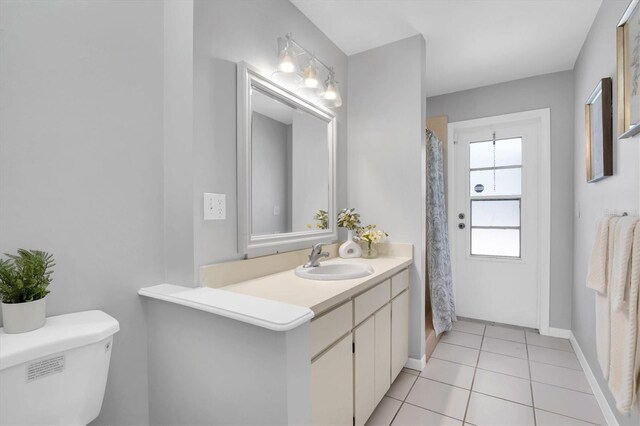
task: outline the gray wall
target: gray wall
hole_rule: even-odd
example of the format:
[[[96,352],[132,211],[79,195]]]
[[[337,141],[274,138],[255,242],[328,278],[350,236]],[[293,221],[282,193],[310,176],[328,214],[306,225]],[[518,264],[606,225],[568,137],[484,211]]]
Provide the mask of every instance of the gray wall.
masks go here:
[[[572,265],[569,259],[573,249],[572,201],[573,197],[573,116],[574,112],[573,77],[572,71],[565,71],[444,95],[427,98],[427,116],[447,115],[450,122],[460,121],[544,108],[551,108],[551,256],[550,327],[569,329],[571,325],[571,299]]]
[[[288,160],[287,149],[288,141],[287,133],[290,126],[253,111],[251,120],[252,132],[252,165],[253,169],[252,180],[252,235],[280,233],[287,232],[288,216],[288,195],[287,184],[291,170]],[[279,206],[279,215],[274,214],[274,206]]]
[[[311,331],[309,322],[287,332],[277,332],[176,304],[148,299],[143,303],[149,323],[149,367],[154,373],[149,376],[150,424],[158,425],[310,425],[311,377]]]
[[[414,244],[414,263],[410,269],[411,283],[409,357],[419,360],[424,355],[425,337],[425,211],[424,166],[425,80],[426,47],[424,38],[420,35],[357,54],[349,57],[349,132],[348,203],[359,210],[364,224],[375,223],[390,234],[390,241]]]
[[[182,141],[193,146],[193,164],[182,171],[193,177],[193,217],[179,224],[181,229],[193,229],[194,257],[185,256],[182,260],[185,270],[190,267],[193,273],[186,275],[181,281],[195,280],[198,266],[240,258],[237,249],[236,172],[236,62],[245,61],[268,75],[277,67],[276,38],[292,31],[295,39],[333,67],[343,95],[347,94],[347,57],[316,27],[296,8],[289,1],[243,1],[221,0],[217,1],[196,1],[194,15],[194,141]],[[343,106],[335,110],[338,123],[338,208],[346,205],[346,188],[347,96],[343,96]],[[203,192],[225,193],[227,197],[227,219],[223,221],[202,221],[202,196]]]
[[[306,231],[308,225],[316,226],[317,222],[314,218],[319,209],[328,210],[329,202],[329,193],[328,189],[329,181],[329,151],[327,141],[327,124],[321,120],[304,111],[295,110],[293,111],[291,165],[292,169],[292,179],[291,183],[292,197],[291,221],[293,231]]]
[[[594,240],[595,222],[608,210],[626,211],[637,214],[639,209],[640,171],[639,157],[640,153],[640,136],[636,137],[632,140],[614,141],[614,175],[597,183],[586,184],[585,155],[584,104],[600,79],[606,77],[612,77],[616,89],[616,26],[629,1],[613,1],[605,0],[602,5],[592,26],[575,66],[575,104],[574,111],[575,129],[574,152],[575,160],[574,186],[576,214],[574,228],[574,266],[572,330],[588,362],[617,417],[620,424],[627,425],[640,425],[640,414],[637,409],[630,416],[624,416],[617,413],[606,382],[603,378],[596,356],[594,292],[585,287],[587,266]],[[617,116],[615,89],[614,90],[614,123]]]
[[[93,2],[81,5],[70,1],[42,2],[3,1],[0,5],[0,233],[0,253],[12,252],[21,247],[46,250],[54,254],[57,265],[47,301],[47,314],[52,315],[92,309],[103,310],[120,321],[121,330],[116,334],[102,413],[95,423],[108,424],[144,424],[148,422],[145,320],[137,292],[140,287],[163,281],[163,3],[152,1]]]
[[[190,169],[193,162],[193,27],[193,1],[165,0],[164,27],[164,213],[164,239],[165,281],[176,284],[189,285],[194,284],[193,273],[193,265],[184,259],[193,259],[194,251],[191,220],[193,216],[192,205],[193,173]]]

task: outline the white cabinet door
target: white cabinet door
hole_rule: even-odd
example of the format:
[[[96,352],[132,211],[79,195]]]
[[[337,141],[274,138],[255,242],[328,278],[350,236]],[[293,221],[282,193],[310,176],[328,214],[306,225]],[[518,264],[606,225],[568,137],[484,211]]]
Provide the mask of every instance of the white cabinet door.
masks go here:
[[[405,291],[392,300],[391,307],[392,310],[391,315],[391,381],[393,382],[404,366],[408,358],[409,322],[409,299],[408,290]]]
[[[351,426],[353,419],[353,358],[351,333],[330,349],[312,362],[312,424],[317,425],[340,425]]]
[[[391,305],[387,304],[386,306],[376,313],[374,317],[375,321],[375,381],[374,386],[375,404],[377,405],[385,395],[391,384]]]
[[[364,425],[375,408],[376,403],[374,391],[375,375],[375,322],[374,317],[371,317],[353,331],[353,339],[355,346],[354,366],[355,388],[355,426]]]

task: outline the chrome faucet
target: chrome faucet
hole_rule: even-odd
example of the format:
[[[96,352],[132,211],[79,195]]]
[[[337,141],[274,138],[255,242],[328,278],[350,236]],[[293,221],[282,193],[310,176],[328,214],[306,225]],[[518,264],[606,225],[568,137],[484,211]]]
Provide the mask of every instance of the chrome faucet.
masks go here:
[[[317,267],[321,264],[319,262],[321,258],[329,257],[329,252],[322,252],[322,244],[318,243],[313,246],[310,254],[308,257],[309,260],[302,266],[305,268],[313,267]]]

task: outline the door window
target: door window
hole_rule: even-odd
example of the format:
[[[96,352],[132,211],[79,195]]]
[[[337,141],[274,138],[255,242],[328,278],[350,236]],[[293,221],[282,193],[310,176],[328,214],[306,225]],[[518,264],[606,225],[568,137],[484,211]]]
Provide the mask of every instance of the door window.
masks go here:
[[[476,256],[521,257],[521,213],[522,191],[522,138],[507,139],[473,142],[469,146],[469,164],[471,237],[470,254]]]

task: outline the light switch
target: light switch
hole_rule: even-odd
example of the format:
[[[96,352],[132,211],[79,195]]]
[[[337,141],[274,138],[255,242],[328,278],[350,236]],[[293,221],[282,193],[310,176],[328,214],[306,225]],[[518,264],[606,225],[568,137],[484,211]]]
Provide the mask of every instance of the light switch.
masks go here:
[[[204,220],[222,220],[226,219],[226,194],[204,193]]]

